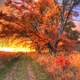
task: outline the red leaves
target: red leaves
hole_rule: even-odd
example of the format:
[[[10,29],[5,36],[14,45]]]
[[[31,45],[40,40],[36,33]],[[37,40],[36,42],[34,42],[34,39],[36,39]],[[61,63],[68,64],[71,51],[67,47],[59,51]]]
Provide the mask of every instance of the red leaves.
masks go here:
[[[70,61],[69,60],[65,58],[64,54],[62,54],[56,58],[56,64],[61,66],[62,69],[65,69],[63,68],[67,66],[70,65]]]

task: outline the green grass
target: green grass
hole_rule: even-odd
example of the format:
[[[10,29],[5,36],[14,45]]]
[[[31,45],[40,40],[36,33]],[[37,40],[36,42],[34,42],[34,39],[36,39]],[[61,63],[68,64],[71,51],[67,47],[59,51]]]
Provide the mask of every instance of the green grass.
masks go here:
[[[32,61],[32,66],[36,76],[37,80],[52,80],[52,79],[48,73],[46,72],[45,71],[42,67],[43,66],[41,66],[37,63],[34,61]]]
[[[34,73],[35,76],[36,74],[36,80],[52,80],[51,76],[48,74],[49,73],[45,71],[42,67],[43,66],[40,66],[37,62],[33,60],[29,57],[27,57],[27,62],[30,62],[32,64],[32,68]]]
[[[14,61],[14,60],[6,64],[4,64],[4,67],[0,69],[0,80],[3,80],[5,76],[10,70],[15,63],[16,61]]]
[[[17,69],[16,69],[17,70],[15,74],[16,74],[14,77],[15,77],[13,80],[15,80],[16,77],[16,80],[27,80],[26,78],[27,78],[26,72],[28,72],[26,71],[27,70],[26,68],[27,68],[28,63],[31,63],[32,66],[32,70],[34,73],[35,76],[36,76],[36,80],[53,80],[51,79],[50,75],[43,70],[42,67],[36,62],[29,57],[26,58],[25,57],[22,57],[21,60],[18,60],[16,61],[16,60],[14,60],[7,64],[5,64],[5,67],[2,68],[2,69],[0,69],[0,80],[4,80],[5,77],[7,73],[9,73],[13,67],[13,66],[15,66],[16,63],[18,62]],[[25,70],[26,69],[26,70]],[[24,79],[23,79],[24,78]]]

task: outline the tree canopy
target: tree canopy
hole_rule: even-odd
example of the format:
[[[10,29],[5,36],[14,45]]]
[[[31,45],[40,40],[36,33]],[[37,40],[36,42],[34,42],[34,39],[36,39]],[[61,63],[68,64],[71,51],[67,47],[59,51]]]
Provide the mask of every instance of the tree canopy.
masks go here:
[[[5,4],[6,10],[8,7],[8,11],[6,12],[4,12],[4,10],[0,12],[0,22],[1,26],[0,33],[0,37],[10,36],[14,36],[12,35],[16,34],[16,37],[22,37],[29,38],[33,43],[36,49],[37,49],[40,53],[42,49],[47,48],[49,49],[51,53],[57,51],[59,47],[66,46],[70,47],[74,46],[72,44],[72,41],[74,45],[77,40],[78,40],[79,36],[79,32],[75,31],[72,30],[72,28],[76,27],[74,23],[72,22],[71,18],[73,14],[73,8],[79,4],[80,4],[80,0],[60,0],[62,1],[56,0],[18,0],[7,0]],[[68,45],[69,43],[70,44],[72,45]],[[60,1],[60,5],[59,3]],[[67,42],[68,44],[66,44]]]

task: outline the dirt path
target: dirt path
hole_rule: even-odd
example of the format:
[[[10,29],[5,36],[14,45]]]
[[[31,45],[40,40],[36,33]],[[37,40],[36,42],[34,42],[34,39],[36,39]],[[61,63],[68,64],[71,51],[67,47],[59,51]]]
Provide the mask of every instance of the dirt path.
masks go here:
[[[12,68],[6,75],[4,79],[5,80],[13,80],[14,76],[16,72],[17,67],[15,67],[19,64],[17,63],[15,63],[15,64]]]
[[[35,76],[33,71],[32,68],[31,63],[26,61],[20,61],[16,63],[15,64],[12,68],[6,75],[4,79],[5,80],[36,80],[36,76]]]
[[[33,71],[31,63],[28,63],[27,69],[28,73],[27,77],[28,75],[28,80],[36,80],[36,77]]]

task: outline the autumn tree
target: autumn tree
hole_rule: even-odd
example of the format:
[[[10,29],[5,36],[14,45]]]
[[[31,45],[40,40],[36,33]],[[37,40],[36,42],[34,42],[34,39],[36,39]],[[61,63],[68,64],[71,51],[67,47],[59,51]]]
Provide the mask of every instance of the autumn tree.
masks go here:
[[[78,0],[63,0],[61,5],[60,6],[57,2],[57,0],[18,0],[20,1],[16,0],[7,0],[7,2],[5,4],[6,7],[9,7],[10,10],[9,13],[5,14],[3,10],[3,12],[0,12],[0,18],[3,19],[8,22],[7,25],[5,25],[1,23],[2,25],[7,27],[7,31],[5,31],[4,29],[0,31],[2,32],[0,33],[4,33],[7,34],[8,32],[12,35],[13,34],[17,34],[17,36],[21,36],[27,38],[27,37],[30,38],[30,39],[33,43],[36,49],[37,50],[38,50],[40,54],[42,50],[46,48],[49,49],[50,53],[56,52],[58,48],[59,43],[60,41],[64,42],[68,40],[67,38],[70,37],[70,33],[68,36],[68,33],[71,29],[70,25],[71,25],[70,17],[72,16],[72,10],[75,6],[79,4],[80,1]],[[69,28],[66,27],[69,25]],[[67,37],[66,35],[67,33]]]

